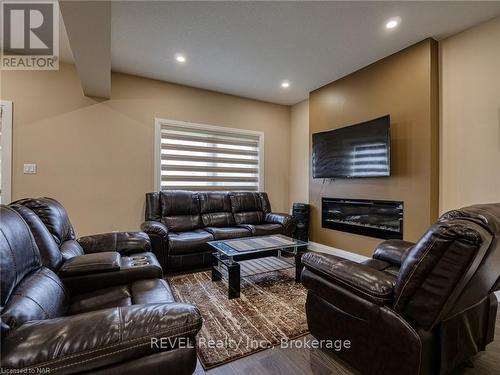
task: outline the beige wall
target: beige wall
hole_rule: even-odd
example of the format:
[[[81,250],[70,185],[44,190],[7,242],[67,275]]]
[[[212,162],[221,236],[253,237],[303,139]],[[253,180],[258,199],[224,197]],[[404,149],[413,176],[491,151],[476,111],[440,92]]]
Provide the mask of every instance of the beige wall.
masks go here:
[[[372,255],[374,246],[382,240],[328,229],[321,228],[321,197],[395,200],[404,202],[404,239],[416,241],[437,217],[438,205],[438,58],[437,43],[428,39],[362,69],[310,93],[309,104],[309,122],[310,134],[330,129],[338,128],[390,114],[391,118],[391,170],[392,176],[388,178],[340,179],[323,183],[322,179],[310,179],[309,192],[312,209],[311,225],[312,241],[366,255]]]
[[[440,178],[440,212],[471,204],[491,202],[500,202],[500,17],[446,39],[440,43],[441,111]]]
[[[290,208],[294,202],[308,203],[309,199],[309,167],[310,163],[309,148],[309,101],[305,100],[291,107],[290,112],[290,161],[289,181],[290,183],[289,192]]]
[[[114,230],[137,230],[144,216],[144,193],[153,190],[153,125],[155,117],[261,131],[265,133],[265,188],[276,211],[288,211],[289,129],[290,114],[289,107],[256,101],[122,74],[112,74],[112,100],[100,101],[83,96],[74,65],[61,64],[59,71],[15,71],[1,72],[1,98],[14,101],[13,152],[13,199],[30,196],[51,196],[61,201],[67,208],[79,235]],[[39,171],[36,175],[22,174],[23,163],[36,163]]]

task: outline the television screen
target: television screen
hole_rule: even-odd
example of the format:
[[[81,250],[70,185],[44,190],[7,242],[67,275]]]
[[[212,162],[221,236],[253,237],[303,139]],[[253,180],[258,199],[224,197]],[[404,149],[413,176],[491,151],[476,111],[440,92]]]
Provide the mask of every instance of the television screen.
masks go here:
[[[313,134],[313,153],[312,158],[313,178],[350,178],[373,177],[390,176],[390,116],[387,115],[379,118],[358,124],[324,132]]]

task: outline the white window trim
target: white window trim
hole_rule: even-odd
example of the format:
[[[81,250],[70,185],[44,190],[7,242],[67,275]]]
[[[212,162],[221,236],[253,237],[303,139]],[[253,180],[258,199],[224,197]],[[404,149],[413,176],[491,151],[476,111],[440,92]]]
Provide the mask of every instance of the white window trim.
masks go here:
[[[12,101],[8,101],[0,100],[0,104],[3,108],[2,113],[2,135],[1,139],[2,145],[1,165],[2,175],[1,183],[2,199],[2,204],[7,204],[11,202],[12,196]]]
[[[155,117],[154,124],[154,158],[154,178],[153,182],[155,191],[161,191],[161,181],[160,177],[161,173],[161,125],[169,125],[194,129],[219,131],[229,133],[233,133],[243,135],[259,136],[259,172],[258,183],[259,191],[265,191],[264,178],[264,164],[265,160],[264,153],[264,132],[255,131],[243,129],[234,128],[182,121],[159,118]]]

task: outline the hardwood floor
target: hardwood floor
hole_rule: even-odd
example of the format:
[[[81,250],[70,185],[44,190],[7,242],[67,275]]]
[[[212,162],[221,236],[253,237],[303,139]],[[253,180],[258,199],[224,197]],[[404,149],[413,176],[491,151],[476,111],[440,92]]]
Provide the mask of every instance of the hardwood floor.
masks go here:
[[[321,375],[327,375],[331,374],[342,375],[346,375],[357,374],[354,372],[328,352],[317,349],[283,349],[278,347],[274,347],[240,359],[205,372],[199,362],[195,374],[199,375],[205,374],[210,375],[262,374],[263,375],[271,374],[276,375],[306,375],[310,374]],[[297,340],[311,339],[312,335],[309,335]]]
[[[262,351],[204,372],[204,370],[199,362],[195,374],[198,375],[225,375],[248,374],[271,375],[352,375],[358,373],[335,357],[332,353],[318,349],[295,349],[274,347],[275,348]],[[473,368],[461,368],[452,375],[495,375],[500,374],[500,312],[496,322],[496,340],[488,346],[486,351],[478,355],[472,360]],[[313,337],[309,335],[297,340],[303,340]]]
[[[495,340],[487,346],[487,350],[479,354],[472,360],[473,364],[473,368],[462,368],[453,375],[487,375],[500,374],[500,304],[499,306],[496,322],[495,333]],[[499,295],[497,291],[497,299]]]

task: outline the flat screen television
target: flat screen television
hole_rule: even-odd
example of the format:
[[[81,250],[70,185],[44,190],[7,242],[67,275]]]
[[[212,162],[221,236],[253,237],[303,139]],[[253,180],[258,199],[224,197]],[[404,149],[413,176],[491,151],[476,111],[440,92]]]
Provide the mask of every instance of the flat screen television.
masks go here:
[[[390,176],[390,115],[382,117],[361,123],[333,130],[313,134],[312,138],[313,146],[312,160],[313,178],[354,178]]]

